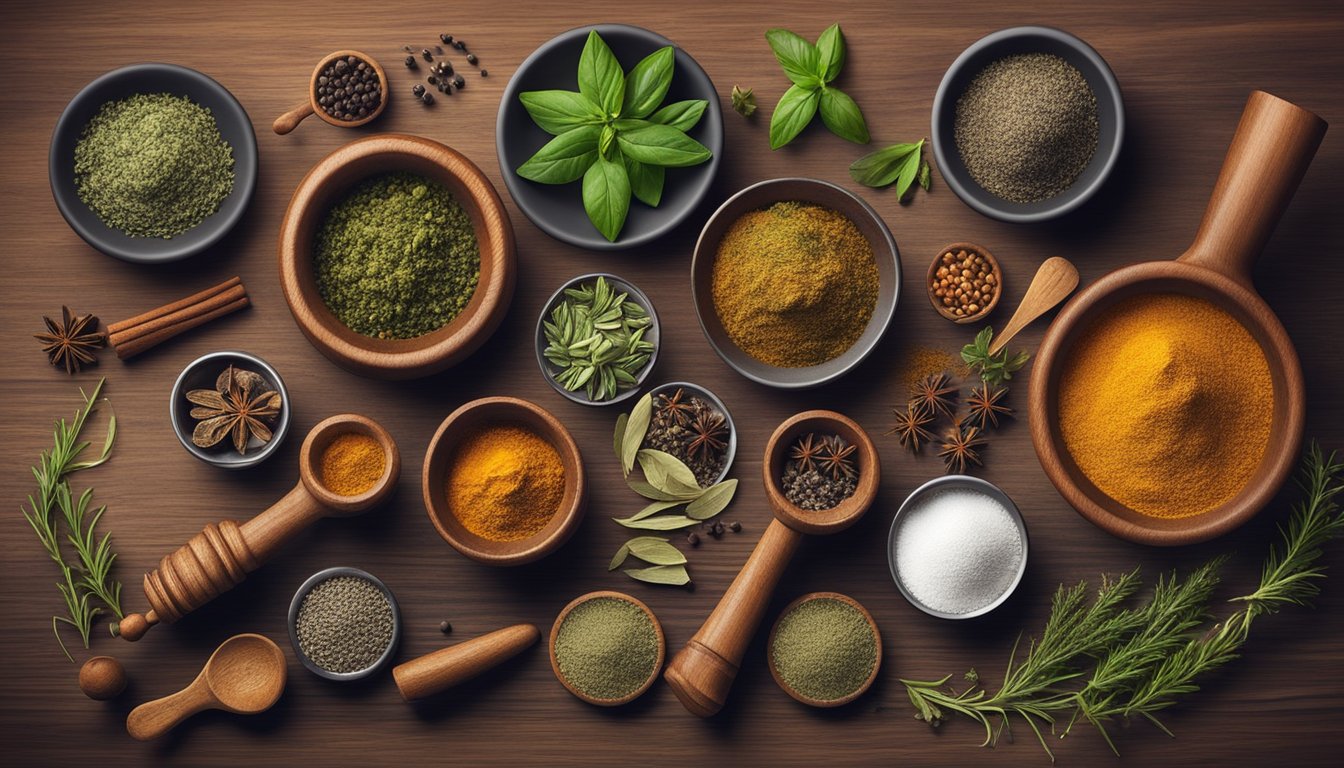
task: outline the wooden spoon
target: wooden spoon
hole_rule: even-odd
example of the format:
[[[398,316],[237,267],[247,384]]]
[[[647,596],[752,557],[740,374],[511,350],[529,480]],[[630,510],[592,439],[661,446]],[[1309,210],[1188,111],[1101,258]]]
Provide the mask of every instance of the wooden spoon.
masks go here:
[[[258,634],[241,634],[228,639],[213,653],[196,679],[181,691],[136,707],[127,717],[127,731],[134,738],[144,741],[162,736],[186,718],[206,709],[220,709],[238,714],[256,714],[266,711],[277,701],[285,688],[287,671],[284,654],[272,640]]]
[[[990,355],[998,354],[1015,335],[1043,314],[1068,297],[1079,283],[1079,274],[1072,263],[1061,257],[1051,257],[1041,264],[1020,304],[1009,321],[991,343],[989,350]]]

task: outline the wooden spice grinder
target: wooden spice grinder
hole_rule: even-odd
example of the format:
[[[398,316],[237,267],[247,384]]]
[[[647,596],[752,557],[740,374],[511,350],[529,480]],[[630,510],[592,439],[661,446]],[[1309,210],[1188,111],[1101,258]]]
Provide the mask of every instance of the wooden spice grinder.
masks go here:
[[[1250,270],[1298,186],[1328,126],[1314,114],[1267,93],[1254,90],[1248,100],[1193,244],[1177,260],[1140,263],[1113,271],[1076,295],[1061,311],[1048,330],[1038,352],[1029,392],[1030,427],[1036,452],[1048,477],[1066,500],[1088,520],[1120,538],[1149,545],[1183,545],[1207,540],[1225,533],[1247,521],[1272,498],[1292,470],[1302,439],[1304,416],[1304,383],[1297,354],[1281,323],[1253,288]],[[1148,293],[1178,293],[1206,299],[1238,319],[1261,346],[1267,358],[1274,392],[1272,424],[1264,456],[1247,486],[1223,506],[1200,515],[1172,520],[1144,516],[1109,498],[1091,483],[1068,454],[1058,420],[1059,384],[1072,344],[1089,332],[1092,321],[1121,300]]]
[[[365,125],[380,116],[385,109],[390,97],[388,79],[384,70],[375,58],[355,50],[341,50],[332,53],[320,60],[311,74],[308,90],[308,100],[278,117],[273,124],[273,129],[276,134],[285,135],[292,131],[306,118],[315,114],[324,121],[334,126],[350,128]],[[381,89],[381,96],[378,106],[365,117],[347,121],[338,119],[327,114],[318,103],[318,81],[325,69],[335,61],[349,56],[353,56],[371,66],[376,73]]]
[[[390,434],[379,424],[363,416],[348,414],[329,417],[311,429],[300,451],[300,480],[289,493],[265,511],[241,525],[231,520],[209,525],[178,550],[161,561],[158,569],[144,576],[144,591],[152,609],[144,614],[129,614],[119,623],[117,633],[129,641],[138,641],[154,623],[172,623],[240,583],[270,558],[284,543],[322,517],[350,517],[364,512],[384,502],[394,490],[400,469],[399,451]],[[320,481],[321,455],[336,437],[353,432],[372,436],[383,448],[385,459],[384,474],[366,493],[342,497],[325,488]]]
[[[806,534],[823,535],[837,533],[859,521],[874,499],[880,482],[880,462],[874,443],[858,424],[839,413],[818,410],[800,413],[786,420],[773,433],[767,445],[763,465],[763,481],[774,516],[749,559],[702,627],[670,662],[663,676],[687,710],[701,717],[710,717],[723,707],[749,643],[759,625],[781,575]],[[822,435],[836,434],[857,448],[855,452],[858,480],[856,492],[831,510],[811,511],[799,508],[784,496],[780,483],[791,445],[807,432]]]

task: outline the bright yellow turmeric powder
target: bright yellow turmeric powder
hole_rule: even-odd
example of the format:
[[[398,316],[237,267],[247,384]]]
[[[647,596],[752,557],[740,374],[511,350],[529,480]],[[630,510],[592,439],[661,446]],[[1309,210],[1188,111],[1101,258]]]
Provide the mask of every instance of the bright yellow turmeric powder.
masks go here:
[[[1268,440],[1275,395],[1264,350],[1239,321],[1207,300],[1178,294],[1155,294],[1125,299],[1100,316],[1074,347],[1060,379],[1059,402],[1060,427],[1067,450],[1084,474],[1104,493],[1132,510],[1151,517],[1176,518],[1203,514],[1227,502],[1245,487],[1262,459]]]
[[[458,447],[448,466],[445,485],[449,510],[468,531],[488,540],[507,542],[526,538],[540,532],[557,512],[564,493],[565,481],[564,468],[558,452],[550,443],[527,429],[517,426],[492,426],[469,435]]]
[[[371,436],[355,432],[336,436],[321,454],[320,468],[322,485],[335,494],[343,496],[353,496],[365,493],[372,488],[383,475],[386,468],[386,458],[382,445]]]

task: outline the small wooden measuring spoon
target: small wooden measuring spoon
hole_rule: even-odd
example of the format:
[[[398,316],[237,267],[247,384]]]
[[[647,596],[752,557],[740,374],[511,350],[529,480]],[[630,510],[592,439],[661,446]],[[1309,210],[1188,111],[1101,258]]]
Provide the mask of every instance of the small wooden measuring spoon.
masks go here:
[[[284,135],[292,131],[305,119],[314,114],[329,124],[340,127],[357,127],[368,123],[382,114],[390,97],[387,74],[374,58],[355,50],[342,50],[331,53],[319,61],[310,77],[307,100],[279,117],[273,122],[273,129],[276,134]],[[318,80],[324,70],[336,60],[352,56],[369,65],[376,73],[381,91],[381,97],[376,108],[365,117],[347,121],[338,119],[327,114],[318,103]]]
[[[241,634],[228,639],[215,650],[196,679],[181,691],[136,707],[127,717],[127,731],[134,738],[144,741],[159,737],[190,716],[207,709],[219,709],[238,714],[257,714],[265,711],[275,704],[284,690],[287,678],[287,669],[284,654],[272,640],[258,634]]]
[[[1020,304],[1008,322],[995,337],[988,352],[992,355],[998,354],[1015,335],[1042,315],[1068,297],[1079,283],[1079,274],[1072,263],[1061,257],[1051,257],[1041,264]]]

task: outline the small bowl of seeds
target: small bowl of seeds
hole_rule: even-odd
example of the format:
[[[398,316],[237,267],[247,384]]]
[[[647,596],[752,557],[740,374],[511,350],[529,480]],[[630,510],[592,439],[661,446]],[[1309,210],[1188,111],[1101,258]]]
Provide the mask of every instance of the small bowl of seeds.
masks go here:
[[[876,679],[880,667],[882,651],[881,636],[873,617],[859,602],[848,596],[833,592],[813,592],[797,598],[782,611],[772,628],[767,645],[769,669],[777,684],[792,698],[810,706],[825,708],[841,706],[856,699],[869,689]]]
[[[273,125],[275,133],[283,135],[292,131],[308,116],[315,114],[326,123],[339,127],[357,127],[367,124],[381,115],[387,104],[388,80],[384,70],[372,56],[352,50],[342,50],[331,53],[320,60],[312,72],[310,79],[308,100],[277,118]]]
[[[691,469],[703,489],[725,480],[734,460],[738,441],[734,422],[727,408],[712,391],[690,382],[677,381],[659,385],[651,390],[652,406],[650,424],[641,447],[664,451],[679,459]]]
[[[392,592],[382,581],[365,571],[351,567],[331,567],[313,574],[297,590],[291,602],[288,618],[289,633],[296,655],[304,666],[317,675],[330,680],[346,682],[367,678],[385,667],[392,660],[400,640],[402,628],[398,605]]]
[[[578,276],[565,283],[546,302],[537,322],[535,347],[538,364],[547,382],[564,397],[581,405],[604,406],[622,402],[635,396],[656,365],[660,336],[658,316],[649,297],[635,285],[613,274],[593,273]]]
[[[645,693],[653,684],[662,669],[666,651],[665,637],[660,623],[650,608],[637,598],[616,591],[595,591],[576,598],[562,609],[552,628],[549,639],[549,652],[552,668],[559,682],[577,698],[594,705],[611,707],[627,704]]]
[[[930,265],[926,283],[930,300],[940,315],[959,324],[976,322],[984,318],[995,309],[1002,294],[1002,273],[997,259],[985,248],[968,242],[957,242],[944,247]]]

